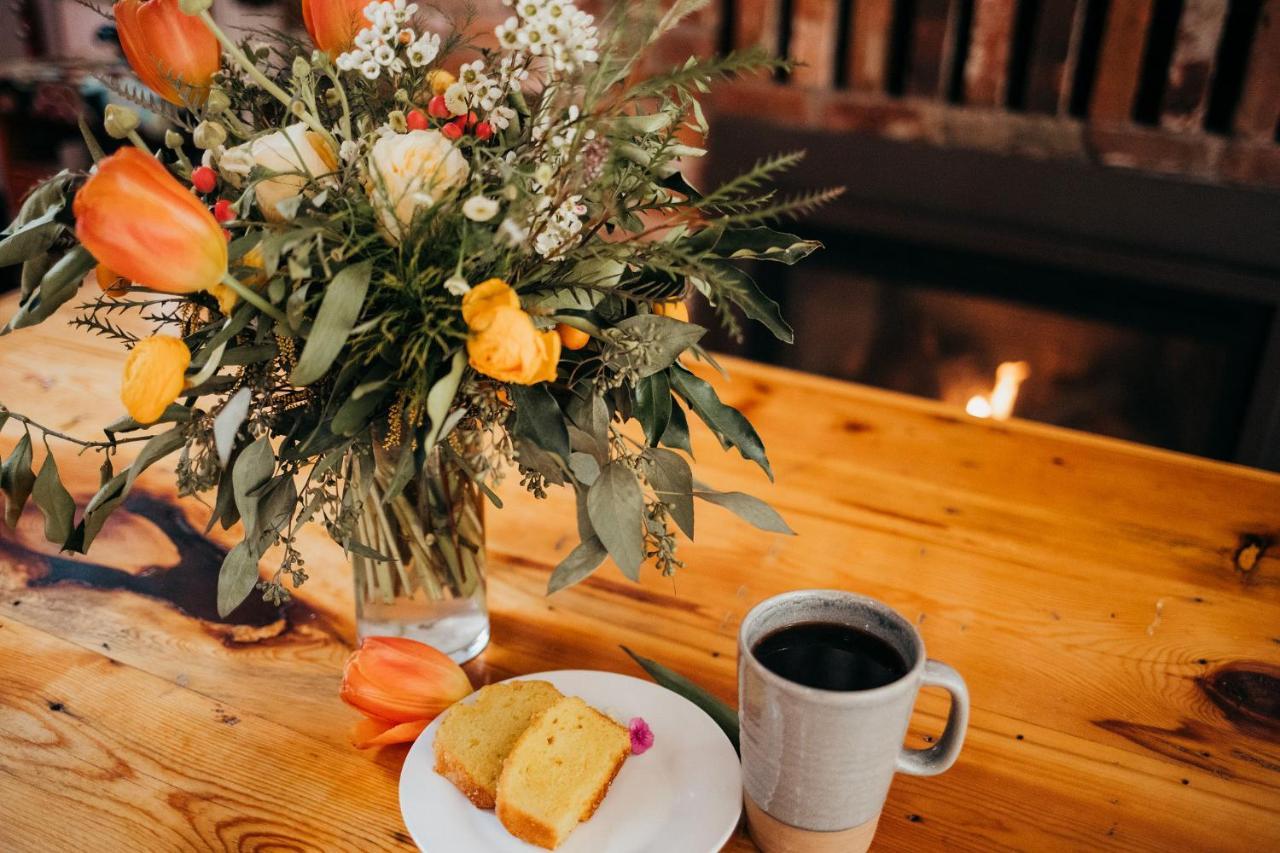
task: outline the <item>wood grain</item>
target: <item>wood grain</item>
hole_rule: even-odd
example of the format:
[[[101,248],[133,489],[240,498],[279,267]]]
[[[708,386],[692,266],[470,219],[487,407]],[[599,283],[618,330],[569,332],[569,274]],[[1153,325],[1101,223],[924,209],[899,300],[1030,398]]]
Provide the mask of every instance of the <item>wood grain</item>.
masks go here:
[[[1090,115],[1094,121],[1102,123],[1126,123],[1131,119],[1140,82],[1147,34],[1154,8],[1154,0],[1127,0],[1109,5],[1091,102]]]
[[[1261,140],[1274,140],[1280,121],[1280,0],[1264,0],[1259,14],[1257,28],[1250,51],[1245,80],[1242,88],[1241,99],[1234,118],[1234,126],[1238,134],[1250,139]]]
[[[619,643],[687,673],[729,701],[734,698],[736,627],[750,606],[773,593],[802,586],[835,586],[878,596],[918,622],[931,655],[957,667],[969,681],[974,707],[970,737],[959,763],[944,777],[896,780],[873,849],[1277,849],[1280,838],[1280,477],[1032,424],[977,422],[943,405],[727,359],[735,382],[715,381],[724,399],[748,413],[766,440],[778,480],[774,485],[700,429],[693,437],[701,478],[720,488],[748,490],[771,501],[800,534],[792,539],[757,532],[715,507],[703,506],[696,543],[685,543],[687,568],[670,581],[648,571],[637,586],[609,566],[579,587],[546,598],[547,573],[574,544],[572,498],[557,492],[540,504],[509,481],[501,490],[507,508],[489,515],[494,643],[469,670],[477,682],[551,668],[588,667],[638,674]],[[311,580],[287,610],[240,612],[230,625],[208,618],[207,596],[229,534],[199,535],[209,510],[174,496],[170,473],[159,466],[141,477],[138,497],[108,525],[88,558],[58,557],[42,542],[36,513],[0,536],[0,850],[118,850],[127,838],[139,849],[408,849],[396,804],[396,774],[404,749],[366,756],[344,740],[353,715],[335,699],[340,667],[352,641],[350,592],[342,556],[318,531],[305,534]],[[67,329],[56,321],[0,340],[0,399],[60,428],[82,434],[119,413],[115,393],[122,356],[108,343]],[[916,747],[940,731],[946,699],[929,691],[921,699],[909,738]],[[96,484],[95,460],[64,454],[63,470],[81,502]],[[17,437],[11,423],[0,436],[6,451]],[[754,849],[739,837],[729,850]]]
[[[852,40],[848,54],[848,76],[850,88],[862,92],[885,92],[888,77],[894,9],[893,0],[855,0],[851,18]]]

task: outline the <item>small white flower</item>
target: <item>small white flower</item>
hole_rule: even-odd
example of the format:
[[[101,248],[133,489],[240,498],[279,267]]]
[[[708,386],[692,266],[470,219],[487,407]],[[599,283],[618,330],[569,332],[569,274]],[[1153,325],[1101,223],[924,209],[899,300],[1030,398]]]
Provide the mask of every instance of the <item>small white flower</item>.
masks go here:
[[[467,95],[467,87],[460,81],[454,83],[447,88],[444,94],[445,104],[452,115],[463,115],[468,112]]]
[[[497,235],[499,240],[514,246],[524,243],[528,237],[528,229],[520,225],[510,218],[505,218],[500,224],[497,230]]]
[[[554,175],[554,170],[548,163],[541,163],[535,170],[534,175],[534,179],[536,183],[544,187],[549,185]]]
[[[361,73],[369,80],[376,80],[379,76],[381,72],[381,67],[374,59],[369,59],[360,64]]]
[[[499,203],[495,200],[482,195],[477,195],[469,198],[462,204],[462,212],[468,219],[478,222],[488,221],[496,215],[499,209]]]
[[[444,284],[445,289],[452,295],[459,297],[463,296],[471,290],[471,287],[463,276],[456,274],[447,279]]]
[[[359,157],[360,146],[358,142],[351,140],[347,140],[342,142],[339,148],[339,155],[341,160],[349,163],[354,161]]]
[[[392,64],[396,58],[393,48],[390,45],[384,44],[378,47],[374,52],[374,60],[379,64],[385,66]]]

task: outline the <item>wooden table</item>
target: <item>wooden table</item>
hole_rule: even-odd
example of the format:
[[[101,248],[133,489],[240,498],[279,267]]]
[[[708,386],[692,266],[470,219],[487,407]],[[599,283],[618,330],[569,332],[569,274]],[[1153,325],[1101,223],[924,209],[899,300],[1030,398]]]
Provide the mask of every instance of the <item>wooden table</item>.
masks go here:
[[[698,542],[683,551],[689,566],[672,581],[648,573],[636,586],[609,567],[578,588],[545,598],[547,572],[574,543],[571,498],[558,493],[541,507],[510,481],[502,492],[509,506],[490,515],[492,645],[470,670],[478,681],[561,667],[591,667],[638,674],[619,643],[683,671],[729,700],[735,694],[735,632],[744,612],[767,595],[799,587],[841,587],[882,598],[919,623],[931,655],[955,665],[968,679],[975,707],[965,751],[955,768],[942,777],[896,779],[876,839],[877,849],[1280,849],[1280,477],[1031,424],[978,422],[942,405],[751,364],[728,362],[737,381],[718,383],[727,400],[750,414],[767,441],[778,485],[698,431],[694,440],[702,478],[719,488],[751,490],[774,503],[800,534],[791,539],[758,532],[712,506],[700,507]],[[318,531],[305,542],[313,578],[283,615],[261,608],[245,625],[218,624],[211,617],[215,573],[229,536],[200,536],[208,512],[198,501],[175,499],[169,470],[153,468],[86,558],[56,556],[43,542],[35,509],[0,537],[0,842],[1,850],[409,849],[395,792],[404,748],[358,753],[345,740],[354,715],[336,699],[340,667],[352,644],[352,604],[342,556]],[[118,350],[56,321],[0,340],[0,399],[60,429],[86,435],[117,414]],[[923,695],[909,741],[939,732],[946,700]],[[96,461],[63,454],[62,467],[84,501],[96,484]],[[12,423],[2,437],[6,453],[17,437]],[[740,837],[728,849],[754,849]]]

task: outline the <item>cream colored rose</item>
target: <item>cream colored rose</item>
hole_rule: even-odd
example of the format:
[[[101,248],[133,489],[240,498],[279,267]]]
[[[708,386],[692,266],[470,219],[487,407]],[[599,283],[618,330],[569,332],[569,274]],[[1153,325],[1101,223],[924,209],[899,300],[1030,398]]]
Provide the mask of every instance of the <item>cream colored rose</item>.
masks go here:
[[[391,239],[396,242],[403,238],[416,213],[437,203],[444,194],[462,185],[470,174],[466,158],[448,139],[435,130],[415,130],[404,134],[390,134],[382,137],[374,145],[370,154],[367,190],[371,201]]]
[[[277,207],[278,203],[301,193],[304,186],[312,179],[323,179],[337,168],[337,156],[322,138],[302,123],[295,123],[282,130],[261,136],[227,151],[222,160],[234,157],[233,161],[251,160],[254,165],[279,174],[259,181],[255,186],[255,193],[259,209],[267,220],[276,222],[283,221],[285,216]]]

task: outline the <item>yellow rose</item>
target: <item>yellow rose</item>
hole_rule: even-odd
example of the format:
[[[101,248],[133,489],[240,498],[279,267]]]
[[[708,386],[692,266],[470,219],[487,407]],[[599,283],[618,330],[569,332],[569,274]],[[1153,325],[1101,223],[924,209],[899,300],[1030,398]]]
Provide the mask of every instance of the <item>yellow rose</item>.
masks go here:
[[[471,327],[474,319],[482,313],[503,306],[520,309],[520,303],[516,293],[503,279],[491,278],[475,286],[465,294],[462,300],[462,310],[464,321]]]
[[[121,397],[130,415],[140,424],[152,424],[159,418],[167,406],[175,401],[183,389],[185,382],[184,374],[191,361],[190,351],[182,340],[171,335],[156,335],[137,342],[126,359],[123,374]]]
[[[445,91],[456,81],[456,77],[445,69],[437,69],[428,73],[426,80],[429,90],[432,95],[443,95]]]
[[[659,315],[673,318],[685,322],[689,322],[690,317],[687,305],[684,301],[676,299],[657,303],[653,306],[653,312]]]
[[[237,265],[251,272],[239,280],[244,284],[251,287],[260,287],[266,280],[265,263],[260,243],[244,254],[238,261],[233,263],[233,267]],[[235,291],[223,283],[218,283],[208,290],[215,298],[222,314],[229,316],[237,303],[239,298]]]
[[[518,308],[502,305],[481,313],[472,319],[467,345],[470,364],[476,371],[501,381],[525,385],[554,380],[562,343],[554,330],[538,331],[529,315]]]
[[[273,172],[286,173],[261,180],[253,186],[259,209],[267,220],[274,222],[284,221],[284,216],[277,208],[277,203],[300,194],[309,180],[321,178],[334,172],[337,167],[337,158],[323,138],[302,123],[296,123],[278,131],[264,135],[228,150],[224,158],[230,155],[233,159],[250,162]]]
[[[373,146],[369,159],[369,176],[366,188],[373,206],[392,241],[399,242],[418,211],[433,206],[447,193],[459,187],[468,179],[469,168],[466,158],[445,136],[434,130],[415,130],[402,134],[391,134],[381,137]]]

